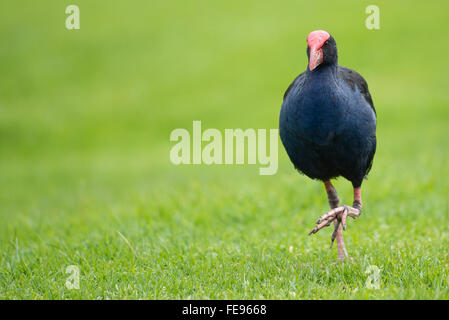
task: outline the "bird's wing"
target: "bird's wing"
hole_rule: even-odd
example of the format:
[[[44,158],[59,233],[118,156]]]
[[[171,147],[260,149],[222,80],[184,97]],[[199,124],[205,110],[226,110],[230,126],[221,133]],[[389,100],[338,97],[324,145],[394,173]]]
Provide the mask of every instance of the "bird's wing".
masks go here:
[[[361,94],[363,95],[365,99],[369,104],[374,112],[376,115],[376,113],[370,93],[368,89],[368,85],[364,78],[358,73],[355,71],[345,67],[339,66],[338,68],[339,76],[354,90],[356,85],[358,89],[359,89]]]
[[[305,72],[303,72],[295,78],[295,79],[290,85],[285,92],[283,98],[284,101],[293,87],[302,87],[303,81],[304,83],[305,76]]]
[[[372,109],[376,116],[376,113],[370,93],[368,89],[368,85],[364,78],[360,74],[355,71],[345,67],[339,66],[338,71],[340,77],[352,88],[350,89],[354,90],[356,86]],[[376,149],[376,138],[374,134],[371,142],[372,146],[368,156],[365,177],[369,172],[372,166],[374,156]]]
[[[367,164],[368,162],[367,168],[365,173],[365,177],[367,176],[370,171],[372,167],[374,155],[376,151],[376,138],[374,138],[373,145],[369,154]]]

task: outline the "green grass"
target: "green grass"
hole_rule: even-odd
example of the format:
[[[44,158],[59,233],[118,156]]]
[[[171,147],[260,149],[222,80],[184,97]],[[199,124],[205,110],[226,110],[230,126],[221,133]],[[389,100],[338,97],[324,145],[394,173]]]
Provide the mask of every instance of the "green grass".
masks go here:
[[[376,1],[381,11],[381,30],[371,32],[364,27],[365,9],[372,1],[272,2],[248,1],[200,1],[180,2],[153,1],[113,2],[80,0],[81,30],[65,30],[65,7],[73,1],[16,2],[4,1],[0,4],[0,284],[0,299],[103,299],[112,298],[187,299],[247,299],[449,299],[449,201],[449,116],[447,39],[449,3],[436,2]],[[335,266],[336,248],[329,250],[331,229],[326,229],[311,237],[307,236],[316,218],[327,210],[327,199],[322,185],[296,173],[279,144],[279,172],[273,176],[258,176],[258,166],[174,166],[169,162],[170,132],[177,127],[191,130],[192,120],[202,120],[203,128],[276,128],[283,92],[294,77],[306,67],[305,39],[309,31],[320,28],[330,31],[337,40],[341,64],[358,70],[368,81],[378,114],[378,149],[369,179],[363,183],[364,213],[359,220],[350,220],[344,238],[355,263]],[[81,273],[79,291],[65,288],[68,265],[77,265]],[[380,267],[380,290],[365,288],[369,265]],[[335,184],[344,203],[352,203],[351,183],[339,178]]]

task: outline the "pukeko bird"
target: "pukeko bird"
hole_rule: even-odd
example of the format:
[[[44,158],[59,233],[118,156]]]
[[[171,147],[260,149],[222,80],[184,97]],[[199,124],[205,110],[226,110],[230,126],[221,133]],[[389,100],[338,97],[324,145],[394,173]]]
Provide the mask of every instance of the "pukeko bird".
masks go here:
[[[321,180],[324,184],[331,210],[316,220],[317,226],[308,234],[313,234],[334,222],[334,229],[331,240],[331,246],[337,238],[338,260],[343,261],[349,257],[344,244],[342,229],[346,231],[346,219],[348,215],[354,219],[360,216],[362,210],[361,187],[362,181],[370,171],[376,149],[376,113],[367,84],[363,77],[355,71],[338,65],[337,47],[334,38],[326,31],[319,30],[309,33],[307,40],[308,68],[295,79],[285,92],[280,114],[279,125],[281,140],[290,159],[296,169],[310,178]],[[341,175],[352,183],[354,190],[353,206],[340,205],[337,192],[330,180]]]

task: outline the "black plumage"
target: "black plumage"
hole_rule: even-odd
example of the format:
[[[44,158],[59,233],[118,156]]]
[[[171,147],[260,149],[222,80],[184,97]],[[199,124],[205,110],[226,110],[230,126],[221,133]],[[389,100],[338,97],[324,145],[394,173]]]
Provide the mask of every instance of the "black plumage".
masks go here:
[[[372,99],[366,82],[361,75],[350,69],[337,65],[336,43],[331,36],[328,46],[323,51],[326,61],[312,71],[308,69],[297,77],[285,92],[279,122],[281,139],[290,158],[296,169],[313,179],[318,179],[324,181],[341,176],[351,181],[355,187],[360,187],[363,178],[367,175],[371,167],[376,148],[376,114]],[[330,59],[326,53],[331,51]]]

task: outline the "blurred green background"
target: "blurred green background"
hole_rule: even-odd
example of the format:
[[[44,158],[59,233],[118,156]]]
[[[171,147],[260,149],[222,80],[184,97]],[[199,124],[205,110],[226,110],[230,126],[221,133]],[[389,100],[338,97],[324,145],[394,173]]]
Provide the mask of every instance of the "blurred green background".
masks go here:
[[[2,1],[0,12],[0,298],[91,298],[185,298],[362,298],[448,298],[449,190],[448,176],[449,114],[447,42],[449,2],[439,1],[197,1]],[[364,213],[360,219],[348,222],[347,247],[356,262],[352,265],[330,266],[336,257],[336,249],[328,250],[331,229],[307,238],[316,218],[327,210],[327,200],[322,185],[296,173],[279,142],[279,170],[275,176],[258,176],[258,165],[228,166],[173,166],[169,160],[170,132],[176,128],[192,128],[192,120],[200,120],[205,128],[277,128],[283,93],[293,79],[307,67],[306,34],[315,29],[329,30],[338,43],[340,64],[359,71],[368,82],[378,116],[378,149],[370,176],[363,186]],[[365,8],[373,3],[380,7],[380,30],[365,29]],[[366,269],[370,264],[381,268],[381,290],[365,289]],[[67,30],[65,8],[71,4],[80,6],[81,30]],[[80,290],[68,290],[65,286],[67,265],[78,265],[81,271]],[[345,203],[352,203],[351,184],[341,179],[335,183]]]

